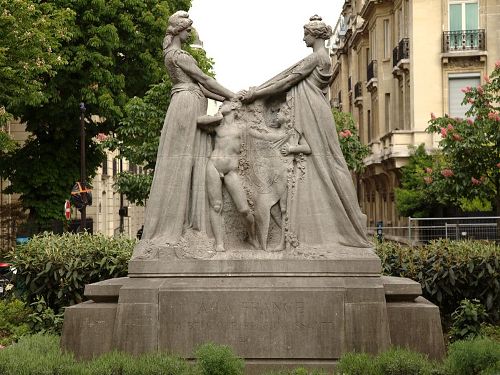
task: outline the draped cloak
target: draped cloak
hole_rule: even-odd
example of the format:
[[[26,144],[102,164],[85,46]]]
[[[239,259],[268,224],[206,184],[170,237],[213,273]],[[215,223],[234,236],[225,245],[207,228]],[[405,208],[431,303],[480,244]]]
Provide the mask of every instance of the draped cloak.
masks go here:
[[[373,247],[367,238],[366,227],[366,216],[361,212],[352,179],[340,147],[334,119],[326,94],[331,76],[331,65],[325,73],[325,68],[320,66],[320,58],[317,53],[313,53],[290,68],[263,84],[258,89],[275,84],[292,74],[297,82],[286,94],[286,99],[292,108],[292,121],[295,128],[308,143],[311,149],[311,154],[305,156],[305,174],[295,170],[297,181],[293,194],[289,194],[288,211],[289,232],[298,239],[299,245],[329,247],[337,245],[366,248]]]

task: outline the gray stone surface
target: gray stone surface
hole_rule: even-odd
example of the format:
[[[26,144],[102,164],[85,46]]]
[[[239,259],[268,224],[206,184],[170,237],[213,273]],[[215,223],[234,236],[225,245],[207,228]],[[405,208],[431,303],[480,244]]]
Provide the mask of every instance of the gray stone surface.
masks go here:
[[[156,277],[161,276],[165,277],[191,275],[210,276],[224,275],[269,276],[308,274],[315,275],[321,274],[328,275],[379,275],[381,269],[380,260],[370,249],[358,250],[351,253],[331,251],[331,257],[327,259],[304,260],[292,259],[250,259],[244,260],[240,259],[218,260],[214,259],[206,260],[178,260],[174,261],[142,260],[130,260],[129,265],[129,277]]]
[[[95,303],[91,300],[77,305],[69,307],[65,309],[64,320],[61,342],[62,349],[72,352],[80,359],[89,359],[99,355],[113,350],[113,333],[117,307],[117,303]]]
[[[115,323],[113,342],[116,349],[135,354],[139,354],[158,350],[158,334],[160,328],[158,318],[159,314],[158,293],[160,287],[164,281],[163,279],[153,279],[144,278],[134,280],[123,286],[120,292]]]
[[[389,302],[386,301],[387,278],[376,275],[335,275],[319,273],[293,274],[278,276],[242,276],[234,275],[176,276],[157,278],[127,278],[98,283],[86,289],[99,297],[106,293],[108,298],[112,298],[110,285],[122,284],[115,298],[118,303],[86,303],[67,309],[63,337],[63,347],[84,358],[108,351],[112,348],[136,354],[158,350],[181,355],[190,358],[198,344],[209,341],[230,345],[238,355],[252,360],[251,368],[258,369],[268,365],[274,368],[302,360],[306,363],[323,363],[331,368],[342,354],[350,351],[379,352],[393,345],[405,346],[439,359],[445,353],[438,308],[408,292],[407,287],[400,288],[401,296],[397,297],[397,288],[392,289]],[[390,285],[408,285],[408,280],[391,278]],[[101,334],[106,334],[105,344],[89,345],[95,340],[101,340]],[[92,319],[99,321],[104,330],[88,329],[95,326]],[[107,314],[105,318],[96,318],[96,312]]]
[[[160,349],[174,352],[186,357],[191,356],[194,348],[206,342],[211,341],[228,345],[237,353],[247,358],[306,359],[312,358],[323,359],[338,358],[342,352],[344,316],[344,292],[340,290],[316,290],[306,289],[301,291],[291,287],[271,290],[244,290],[240,288],[232,290],[211,289],[198,291],[178,289],[165,289],[160,292]]]
[[[412,300],[416,298],[422,294],[422,290],[421,285],[417,282],[407,278],[396,277],[390,276],[382,276],[382,280],[384,287],[385,294],[388,301],[405,300]]]
[[[413,302],[395,302],[387,303],[387,313],[389,321],[391,341],[393,345],[408,348],[415,351],[427,354],[433,359],[442,359],[445,354],[444,342],[439,311],[438,307],[422,297],[418,297]]]

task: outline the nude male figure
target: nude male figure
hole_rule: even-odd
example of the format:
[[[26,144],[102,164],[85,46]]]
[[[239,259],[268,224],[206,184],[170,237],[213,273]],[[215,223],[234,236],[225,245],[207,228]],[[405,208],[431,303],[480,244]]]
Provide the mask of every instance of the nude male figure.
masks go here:
[[[249,207],[244,189],[238,174],[238,170],[243,124],[237,122],[235,109],[242,105],[236,101],[224,101],[217,116],[201,116],[198,120],[198,126],[203,130],[215,130],[215,145],[206,167],[206,183],[210,206],[210,219],[216,243],[216,251],[221,252],[225,251],[223,240],[223,232],[222,211],[223,207],[222,182],[233,200],[238,211],[245,220],[250,243],[255,249],[259,247],[255,232],[255,223],[254,216]]]

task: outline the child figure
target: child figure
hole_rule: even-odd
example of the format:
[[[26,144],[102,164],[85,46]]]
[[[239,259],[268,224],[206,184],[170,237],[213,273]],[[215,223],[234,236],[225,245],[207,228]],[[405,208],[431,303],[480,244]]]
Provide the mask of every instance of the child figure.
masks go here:
[[[265,251],[280,251],[285,249],[286,243],[286,227],[287,203],[289,191],[289,173],[298,173],[301,161],[296,155],[312,153],[310,147],[306,140],[293,126],[290,106],[286,101],[280,107],[277,113],[275,121],[267,126],[277,129],[268,133],[260,133],[254,130],[250,130],[250,136],[269,142],[271,148],[275,149],[279,153],[287,159],[282,163],[280,163],[277,169],[272,168],[268,171],[273,175],[267,179],[276,182],[270,186],[270,191],[264,194],[258,194],[255,198],[255,216],[260,244]],[[267,249],[267,242],[271,213],[271,208],[278,202],[281,213],[281,219],[273,216],[278,226],[281,226],[281,236],[278,245],[273,249]]]
[[[219,113],[215,116],[202,116],[198,118],[198,126],[204,130],[215,130],[215,144],[206,168],[206,182],[210,208],[209,215],[216,243],[215,251],[220,252],[225,251],[223,240],[223,230],[222,211],[223,207],[222,182],[233,200],[238,211],[245,220],[250,243],[253,247],[258,248],[255,231],[255,223],[254,216],[251,211],[238,172],[241,143],[242,129],[244,125],[237,122],[235,110],[242,105],[237,101],[225,101],[220,108]]]

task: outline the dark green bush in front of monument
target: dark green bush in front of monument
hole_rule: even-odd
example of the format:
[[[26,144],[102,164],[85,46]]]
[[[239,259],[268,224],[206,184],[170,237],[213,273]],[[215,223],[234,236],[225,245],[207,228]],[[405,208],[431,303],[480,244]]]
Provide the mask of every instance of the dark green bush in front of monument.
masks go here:
[[[82,302],[84,285],[115,277],[127,276],[127,263],[130,258],[135,241],[122,237],[108,237],[103,235],[77,234],[66,233],[61,235],[45,233],[34,237],[24,245],[17,246],[9,255],[9,261],[17,271],[14,277],[15,293],[29,304],[43,304],[57,312],[61,312],[63,307]]]
[[[112,375],[243,375],[244,361],[235,355],[229,347],[209,343],[203,345],[195,352],[195,362],[189,362],[183,359],[162,353],[151,353],[138,356],[117,352],[108,353],[89,361],[76,361],[72,355],[61,351],[59,344],[60,337],[53,335],[35,335],[22,337],[18,342],[0,351],[0,374],[7,375]]]
[[[479,338],[472,340],[458,341],[450,345],[447,358],[442,362],[435,362],[428,359],[425,355],[400,348],[393,348],[376,356],[360,353],[348,353],[342,356],[335,370],[335,375],[485,375],[500,374],[500,342],[485,338]]]
[[[244,361],[235,355],[230,347],[222,345],[218,345],[213,343],[207,343],[202,345],[196,350],[195,355],[197,359],[197,368],[201,375],[242,375],[244,370]]]
[[[154,353],[137,356],[116,352],[109,353],[88,361],[76,361],[73,356],[60,350],[59,337],[54,335],[34,335],[22,337],[17,343],[0,350],[0,374],[5,375],[152,375],[160,374],[167,375],[241,375],[244,370],[244,361],[235,355],[229,347],[208,343],[196,350],[194,362],[162,353]],[[346,353],[340,360],[335,370],[335,375],[497,375],[500,368],[500,343],[493,340],[481,338],[467,341],[458,341],[450,346],[447,358],[441,363],[430,361],[426,356],[403,349],[394,348],[375,356],[362,353]],[[265,373],[268,375],[319,375],[325,373],[320,370],[299,368]]]
[[[423,296],[439,306],[442,314],[449,319],[452,312],[456,310],[464,299],[477,299],[484,305],[490,321],[497,323],[500,319],[500,247],[493,242],[473,241],[459,241],[437,240],[423,246],[406,246],[391,242],[384,242],[377,244],[377,252],[382,260],[383,274],[410,278],[421,283],[423,291]]]
[[[474,375],[479,374],[483,375],[490,374],[500,374],[500,342],[492,340],[488,338],[479,338],[474,340],[468,340],[458,341],[450,345],[448,355],[444,362],[444,366],[446,374],[459,375]]]

